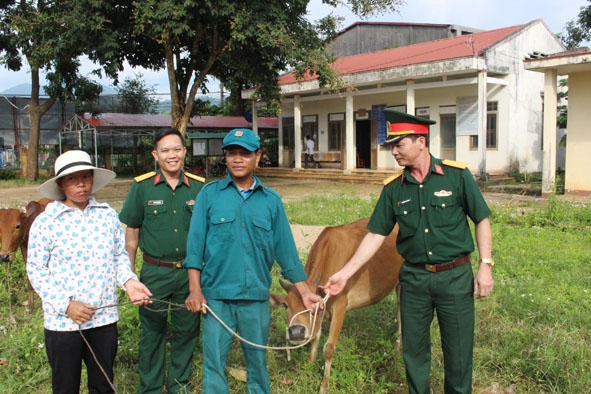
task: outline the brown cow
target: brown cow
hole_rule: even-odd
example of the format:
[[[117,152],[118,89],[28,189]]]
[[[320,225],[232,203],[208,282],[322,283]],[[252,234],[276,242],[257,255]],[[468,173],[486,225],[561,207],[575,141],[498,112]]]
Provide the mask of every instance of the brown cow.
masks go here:
[[[331,364],[334,358],[337,340],[341,330],[346,312],[375,304],[387,296],[398,284],[398,275],[403,259],[396,251],[396,238],[398,231],[397,225],[373,258],[351,277],[343,291],[336,296],[328,299],[324,316],[326,320],[330,319],[329,335],[323,350],[325,362],[324,375],[319,393],[328,393]],[[325,228],[311,248],[305,269],[308,276],[307,284],[312,290],[324,294],[317,284],[325,284],[329,277],[340,269],[346,263],[356,250],[362,239],[368,232],[366,228],[369,219],[362,219],[353,223]],[[311,337],[309,362],[315,362],[317,355],[317,350],[321,332],[321,322],[317,321],[316,326],[311,329],[309,314],[299,314],[291,323],[292,316],[305,309],[295,287],[282,281],[282,285],[287,292],[287,296],[271,294],[271,304],[286,306],[289,326],[287,336],[291,343],[302,343]]]
[[[30,227],[34,220],[45,208],[48,203],[53,200],[43,198],[38,201],[32,201],[28,203],[24,213],[17,209],[0,209],[0,240],[1,244],[0,255],[0,261],[5,262],[10,262],[14,260],[17,251],[20,246],[25,265],[27,260],[27,247],[29,231]],[[34,295],[34,291],[29,282],[28,291],[28,302],[29,310],[32,314],[33,309]]]

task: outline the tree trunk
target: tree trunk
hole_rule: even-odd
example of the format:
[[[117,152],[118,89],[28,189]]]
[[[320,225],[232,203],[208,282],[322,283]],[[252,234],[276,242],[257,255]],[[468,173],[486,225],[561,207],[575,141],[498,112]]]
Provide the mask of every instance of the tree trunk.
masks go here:
[[[40,139],[40,135],[41,117],[52,107],[56,100],[55,98],[51,98],[42,105],[40,105],[39,94],[40,88],[39,75],[39,71],[38,67],[31,67],[31,79],[32,83],[31,94],[31,99],[28,110],[30,121],[30,128],[27,155],[27,161],[25,173],[26,179],[30,181],[36,181],[39,175],[38,164],[38,151]]]

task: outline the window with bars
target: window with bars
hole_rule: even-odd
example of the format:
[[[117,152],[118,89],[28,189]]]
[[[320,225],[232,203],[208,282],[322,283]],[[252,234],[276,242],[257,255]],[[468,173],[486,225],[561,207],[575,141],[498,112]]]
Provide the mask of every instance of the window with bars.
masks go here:
[[[328,150],[341,150],[343,143],[343,136],[345,128],[345,118],[344,113],[340,114],[329,114],[328,133]]]
[[[295,145],[294,141],[295,135],[294,121],[294,117],[284,117],[282,120],[283,145],[283,150],[291,150],[295,149]]]
[[[487,105],[486,146],[487,149],[497,149],[498,143],[497,122],[498,106],[498,102],[487,102]],[[474,136],[470,136],[470,149],[478,149],[478,136],[476,135]]]

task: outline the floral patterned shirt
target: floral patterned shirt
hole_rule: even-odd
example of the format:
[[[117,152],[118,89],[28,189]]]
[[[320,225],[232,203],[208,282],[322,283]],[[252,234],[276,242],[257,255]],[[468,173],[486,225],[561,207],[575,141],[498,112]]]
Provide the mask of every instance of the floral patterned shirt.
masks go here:
[[[98,309],[88,321],[79,326],[66,315],[70,300],[88,303],[98,308],[118,304],[117,284],[123,288],[123,284],[130,279],[138,279],[132,271],[128,254],[125,249],[124,233],[116,211],[105,203],[98,203],[92,196],[84,211],[69,207],[58,201],[48,204],[44,212],[38,216],[32,225],[29,234],[27,271],[31,284],[42,300],[44,312],[44,328],[54,331],[72,331],[99,327],[116,322],[119,318],[117,306]]]

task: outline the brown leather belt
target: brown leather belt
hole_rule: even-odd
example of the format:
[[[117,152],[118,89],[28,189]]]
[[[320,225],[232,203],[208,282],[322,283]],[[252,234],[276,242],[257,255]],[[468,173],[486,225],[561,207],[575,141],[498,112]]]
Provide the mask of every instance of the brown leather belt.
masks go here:
[[[459,258],[449,262],[434,264],[417,264],[409,263],[414,266],[425,268],[427,271],[435,273],[444,271],[459,267],[469,262],[470,260],[470,255],[466,255]]]
[[[149,255],[143,254],[143,261],[150,264],[158,266],[166,267],[175,269],[179,269],[183,268],[182,263],[182,261],[172,262],[162,260],[151,257]]]

